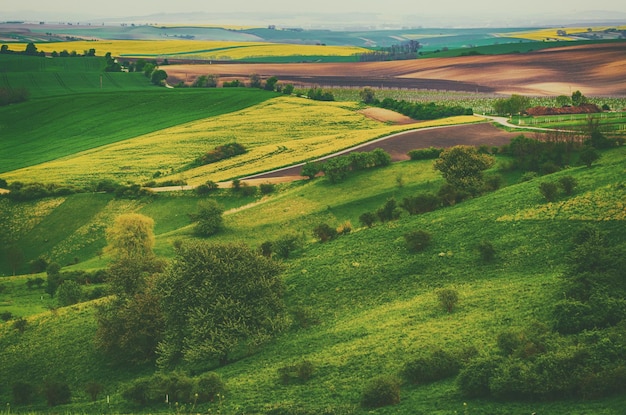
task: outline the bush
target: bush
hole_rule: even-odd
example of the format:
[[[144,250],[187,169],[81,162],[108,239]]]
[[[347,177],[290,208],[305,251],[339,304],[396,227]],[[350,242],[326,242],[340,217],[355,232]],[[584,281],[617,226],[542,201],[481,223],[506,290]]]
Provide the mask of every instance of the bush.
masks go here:
[[[68,384],[66,382],[53,380],[47,380],[44,386],[44,390],[48,406],[55,406],[70,403],[71,401],[71,391]]]
[[[570,195],[573,194],[574,189],[577,185],[577,180],[572,176],[567,175],[569,176],[564,176],[559,179],[559,184],[563,190],[566,195]]]
[[[406,241],[407,249],[411,252],[419,252],[425,249],[429,244],[431,240],[431,236],[428,232],[421,230],[412,231],[404,235],[405,243]]]
[[[395,199],[391,197],[381,208],[377,209],[376,214],[381,222],[384,222],[398,219],[401,214],[401,210],[397,207],[397,203]]]
[[[13,318],[13,314],[11,312],[7,311],[4,311],[0,313],[0,320],[6,322],[12,319]]]
[[[13,329],[14,329],[22,333],[25,331],[28,324],[27,320],[22,317],[21,317],[14,320],[12,325]]]
[[[123,388],[121,394],[124,399],[129,402],[139,405],[143,406],[147,405],[150,401],[150,380],[147,378],[134,379],[130,384]]]
[[[292,312],[293,319],[294,323],[297,327],[303,328],[307,328],[316,325],[320,323],[320,319],[315,315],[311,307],[297,306]]]
[[[429,147],[424,149],[417,149],[409,151],[407,154],[411,160],[415,161],[420,160],[424,160],[437,159],[441,154],[444,150],[444,148]]]
[[[458,302],[459,298],[457,291],[452,289],[442,289],[437,292],[437,296],[442,307],[449,313],[451,313]]]
[[[270,183],[262,183],[264,184],[260,184],[259,188],[261,193],[265,195],[269,194],[274,192],[276,187],[274,184]]]
[[[219,203],[212,199],[198,202],[198,212],[189,215],[192,221],[197,222],[194,229],[196,234],[202,236],[210,236],[220,231],[223,227],[223,219],[222,215],[224,210]]]
[[[372,227],[373,225],[376,221],[377,217],[375,213],[371,212],[365,212],[359,216],[359,219],[360,223],[368,227]]]
[[[483,189],[486,192],[496,191],[502,187],[504,183],[504,179],[502,175],[496,174],[494,175],[489,175],[485,177]]]
[[[469,398],[485,398],[490,396],[490,379],[496,374],[501,360],[492,356],[471,360],[465,367],[461,369],[457,378],[457,385],[462,395]]]
[[[558,188],[556,184],[552,182],[543,182],[539,184],[539,189],[544,198],[549,202],[552,202],[556,200],[558,192]]]
[[[59,287],[56,294],[58,303],[61,307],[72,305],[80,302],[83,296],[83,291],[81,286],[77,282],[70,280],[65,280]]]
[[[482,262],[491,262],[495,258],[496,252],[494,247],[491,242],[486,240],[482,240],[477,246],[478,251]]]
[[[581,152],[579,158],[581,162],[585,164],[588,168],[590,168],[593,162],[597,161],[601,156],[599,152],[593,147],[589,146],[586,146]]]
[[[213,402],[218,395],[223,395],[226,391],[225,384],[220,376],[214,372],[206,372],[198,377],[194,390],[194,393],[197,397],[197,402],[201,403],[206,402]]]
[[[293,365],[285,366],[278,369],[278,372],[281,383],[286,384],[295,383],[293,382],[302,383],[308,381],[312,376],[315,370],[314,366],[312,362],[308,360],[304,360],[300,362]]]
[[[32,384],[25,382],[17,382],[12,385],[13,403],[17,405],[27,405],[33,403],[36,391],[34,386]]]
[[[350,221],[348,220],[338,226],[336,230],[338,235],[345,235],[351,233],[352,229],[352,225]]]
[[[400,382],[395,377],[385,376],[380,376],[371,380],[366,386],[363,392],[361,400],[361,405],[366,408],[377,408],[400,403]]]
[[[280,236],[278,239],[271,243],[271,250],[276,256],[280,258],[285,259],[289,258],[290,254],[297,249],[301,248],[303,245],[303,239],[301,235],[294,233],[290,233]]]
[[[404,377],[410,382],[416,384],[424,384],[448,378],[457,374],[460,368],[460,362],[455,356],[443,350],[435,350],[427,355],[410,361],[405,364],[402,372]]]
[[[530,181],[540,176],[539,175],[538,173],[533,171],[529,171],[522,174],[519,181],[521,182],[525,182]]]
[[[251,197],[256,195],[258,190],[256,186],[252,186],[248,185],[245,183],[243,183],[240,188],[240,192],[243,197]]]
[[[91,400],[95,402],[97,399],[99,394],[104,390],[104,386],[97,382],[93,381],[88,383],[85,386],[85,392],[90,396]]]
[[[420,214],[436,210],[441,204],[441,200],[435,195],[431,193],[425,193],[415,196],[405,197],[400,205],[404,209],[411,215]]]
[[[313,231],[314,236],[321,242],[326,242],[333,239],[337,237],[337,231],[326,223],[322,223],[315,227]]]

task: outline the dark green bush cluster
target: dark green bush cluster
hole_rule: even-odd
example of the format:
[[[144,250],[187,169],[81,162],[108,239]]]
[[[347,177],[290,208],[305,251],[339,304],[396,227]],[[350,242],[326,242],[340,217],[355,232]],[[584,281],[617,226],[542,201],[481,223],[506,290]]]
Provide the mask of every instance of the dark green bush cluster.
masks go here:
[[[71,391],[69,385],[64,381],[56,379],[46,379],[42,385],[36,385],[29,382],[18,381],[11,384],[11,389],[14,405],[29,405],[35,403],[40,396],[41,392],[49,407],[70,403],[71,401]]]
[[[444,148],[428,147],[430,148],[416,149],[412,150],[407,153],[411,160],[415,161],[422,160],[428,160],[437,159],[441,154],[444,150]]]
[[[513,163],[511,167],[524,171],[532,171],[544,174],[549,174],[560,170],[565,166],[570,165],[575,158],[574,156],[583,148],[581,143],[561,137],[555,137],[551,140],[539,140],[525,137],[524,134],[513,138],[509,144],[501,147],[499,152],[513,157]]]
[[[320,88],[315,87],[308,90],[307,95],[308,98],[313,100],[322,101],[333,101],[335,100],[334,96],[331,91],[327,91]]]
[[[391,162],[391,157],[388,153],[381,149],[376,149],[370,152],[353,152],[343,156],[334,157],[329,159],[324,162],[309,162],[304,165],[301,174],[311,178],[315,177],[321,170],[331,183],[336,183],[345,180],[351,172],[378,167],[388,166]]]
[[[73,186],[67,186],[49,183],[47,184],[35,182],[30,183],[16,182],[12,182],[7,188],[11,191],[5,195],[12,200],[19,201],[35,200],[47,197],[64,196],[76,193],[84,192],[84,189]]]
[[[444,350],[439,349],[430,352],[425,355],[407,362],[404,366],[402,373],[403,377],[409,382],[415,384],[424,384],[433,382],[455,376],[459,372],[462,363],[460,358]]]
[[[51,263],[47,269],[46,292],[52,296],[56,294],[57,289],[66,282],[73,282],[74,284],[84,286],[94,284],[100,284],[105,283],[108,277],[108,273],[106,269],[97,270],[92,272],[81,270],[65,271],[61,273],[61,267],[56,263]]]
[[[540,183],[539,188],[540,192],[545,199],[550,202],[554,201],[558,198],[560,189],[566,195],[572,195],[577,184],[576,179],[572,176],[563,176],[556,182],[544,182]]]
[[[27,101],[31,93],[25,88],[10,88],[2,87],[0,90],[0,107],[8,105]]]
[[[247,151],[243,145],[236,142],[230,143],[218,146],[204,154],[196,159],[195,164],[198,165],[203,165],[213,163],[222,160],[234,157],[238,155],[245,154]]]
[[[473,115],[473,110],[470,108],[465,108],[458,106],[448,106],[437,104],[434,102],[425,103],[415,102],[409,102],[404,100],[400,101],[390,98],[385,98],[380,102],[380,107],[392,110],[417,120],[428,120],[461,115]]]
[[[278,373],[281,383],[285,384],[298,383],[302,383],[307,381],[311,378],[313,374],[315,369],[314,364],[308,360],[304,360],[292,365],[284,366],[278,369]]]
[[[316,238],[321,242],[327,242],[334,239],[338,236],[337,230],[326,223],[321,223],[313,229],[313,233]]]
[[[398,404],[400,401],[400,394],[401,388],[400,381],[396,378],[392,376],[387,376],[383,375],[372,379],[365,387],[361,399],[361,405],[366,408],[376,408]]]
[[[272,241],[265,241],[260,245],[259,250],[262,255],[268,257],[275,257],[287,260],[293,251],[302,248],[304,241],[303,236],[295,233],[290,233],[281,236]]]
[[[442,203],[440,198],[436,195],[431,193],[424,193],[413,196],[405,197],[399,206],[404,209],[411,215],[421,214],[433,211],[440,207]]]
[[[410,252],[418,252],[422,251],[429,245],[432,238],[431,234],[425,231],[421,230],[416,230],[404,234],[404,237],[407,248]]]
[[[202,403],[214,401],[218,395],[223,395],[226,389],[223,381],[218,374],[211,372],[207,372],[196,378],[192,378],[180,372],[173,372],[169,373],[158,373],[146,378],[140,378],[135,380],[126,386],[122,391],[122,397],[126,400],[135,404],[143,406],[161,403]]]

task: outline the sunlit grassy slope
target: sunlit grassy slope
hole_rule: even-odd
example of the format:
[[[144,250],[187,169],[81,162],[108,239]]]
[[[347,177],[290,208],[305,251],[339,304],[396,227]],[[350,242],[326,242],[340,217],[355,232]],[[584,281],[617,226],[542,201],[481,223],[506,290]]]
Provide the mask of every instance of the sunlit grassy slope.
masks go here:
[[[218,89],[191,95],[185,91],[175,92],[182,105],[193,106],[192,112],[198,117],[204,110],[208,116],[212,114],[202,107],[201,98],[210,103],[216,114],[229,108],[229,113],[185,123],[142,135],[137,134],[139,126],[153,128],[154,115],[151,103],[145,102],[141,120],[123,117],[128,112],[120,107],[119,122],[125,121],[131,124],[126,132],[127,138],[131,131],[136,134],[135,138],[79,152],[38,165],[4,174],[6,180],[36,181],[84,184],[104,177],[121,181],[144,182],[151,179],[157,172],[186,180],[191,184],[200,184],[208,180],[219,181],[285,166],[331,153],[409,127],[405,126],[392,126],[369,119],[356,111],[359,107],[357,103],[321,102],[293,97],[279,97],[238,111],[236,105],[229,102],[249,93],[237,91],[233,98],[230,90]],[[189,170],[185,168],[198,157],[217,146],[235,141],[243,145],[250,151],[241,156]],[[453,119],[439,120],[418,125],[427,126],[475,121],[474,117],[457,117]],[[104,113],[84,122],[100,122],[103,126],[111,114]],[[160,111],[166,112],[169,106],[167,96],[161,94],[162,103]],[[268,97],[261,90],[253,94],[260,101]],[[184,114],[179,106],[173,114]],[[184,103],[185,97],[199,100]],[[46,134],[48,130],[38,130],[38,134]]]
[[[320,178],[299,186],[290,186],[261,203],[227,217],[227,231],[211,241],[243,240],[253,243],[287,231],[306,233],[309,245],[285,262],[286,300],[290,309],[307,309],[320,323],[307,328],[294,328],[246,358],[216,370],[227,383],[228,393],[222,402],[194,410],[226,413],[276,413],[289,407],[316,413],[368,414],[358,406],[362,390],[371,378],[380,374],[398,375],[405,361],[437,348],[456,350],[472,345],[480,351],[494,350],[498,333],[549,320],[549,304],[560,295],[560,278],[570,238],[583,222],[592,222],[608,233],[613,243],[624,242],[624,219],[611,216],[605,209],[582,201],[587,195],[612,189],[619,200],[624,200],[623,173],[626,168],[626,151],[624,147],[605,152],[595,168],[574,167],[554,175],[509,186],[494,193],[420,216],[405,216],[397,221],[362,229],[353,218],[384,203],[386,199],[436,189],[441,183],[430,161],[397,163],[384,169],[362,172],[335,186]],[[28,328],[22,335],[7,324],[0,326],[0,384],[62,375],[73,387],[75,405],[67,409],[73,412],[168,412],[167,404],[149,408],[128,408],[118,394],[125,381],[154,371],[154,367],[110,367],[91,346],[95,327],[92,304],[65,308],[28,317]],[[453,379],[422,386],[403,385],[400,405],[376,410],[383,414],[494,414],[527,413],[621,415],[626,397],[586,401],[577,399],[553,402],[496,402],[464,399],[458,394]],[[558,203],[580,203],[579,209],[585,211],[585,221],[563,209],[544,217],[527,216],[526,212],[543,211],[546,204],[538,190],[538,181],[555,180],[564,175],[573,175],[580,183],[572,198],[565,197]],[[131,200],[127,210],[150,212],[157,222],[159,244],[168,239],[185,223],[174,217],[175,227],[160,224],[194,205],[187,199],[160,196],[149,203]],[[323,245],[312,241],[310,232],[313,224],[323,220],[333,225],[352,219],[355,231]],[[279,381],[278,368],[309,359],[316,369],[312,378],[304,384],[283,385]],[[403,234],[420,228],[433,234],[432,244],[422,253],[410,254],[404,245]],[[438,288],[453,288],[461,295],[457,309],[450,315],[439,307],[435,293]],[[92,379],[103,383],[112,402],[108,408],[104,398],[91,404],[82,389]],[[480,263],[474,246],[484,238],[495,245],[498,258],[491,264]],[[185,239],[191,236],[182,228],[176,237]],[[398,174],[405,178],[403,188],[396,186]],[[9,399],[9,390],[0,389],[0,397]],[[77,203],[76,195],[64,203]],[[20,283],[17,278],[6,285]]]

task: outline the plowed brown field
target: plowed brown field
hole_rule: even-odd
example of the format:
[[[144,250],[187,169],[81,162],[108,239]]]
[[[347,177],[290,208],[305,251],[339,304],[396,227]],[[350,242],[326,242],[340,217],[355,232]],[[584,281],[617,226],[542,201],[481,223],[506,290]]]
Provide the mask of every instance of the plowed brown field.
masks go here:
[[[184,64],[167,66],[168,82],[174,84],[182,81],[190,84],[199,75],[218,74],[222,80],[236,79],[245,80],[254,72],[264,77],[277,76],[282,83],[292,82],[297,85],[372,87],[391,87],[442,90],[490,92],[505,94],[515,93],[529,95],[570,95],[572,91],[579,90],[589,96],[626,96],[626,41],[618,43],[581,45],[548,49],[522,54],[472,56],[451,58],[433,58],[403,61],[346,63],[241,64]]]

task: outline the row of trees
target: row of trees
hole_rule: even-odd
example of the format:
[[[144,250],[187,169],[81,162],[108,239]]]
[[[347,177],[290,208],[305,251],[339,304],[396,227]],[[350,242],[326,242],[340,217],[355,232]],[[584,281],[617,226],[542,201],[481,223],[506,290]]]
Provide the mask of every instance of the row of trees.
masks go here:
[[[336,183],[345,180],[351,172],[378,167],[383,167],[391,164],[391,155],[379,148],[369,152],[355,152],[342,156],[334,157],[322,162],[307,162],[303,167],[301,171],[301,175],[306,176],[312,179],[322,171],[331,183]]]
[[[24,51],[18,52],[20,51],[14,51],[10,49],[8,45],[4,44],[0,46],[0,54],[18,54],[32,56],[36,56],[45,57],[45,53],[43,51],[39,51],[34,43],[29,42],[26,46]]]
[[[389,47],[383,47],[370,52],[360,54],[359,59],[361,62],[382,61],[416,59],[418,56],[418,51],[421,47],[421,44],[417,41],[411,40],[404,43],[393,45]]]

